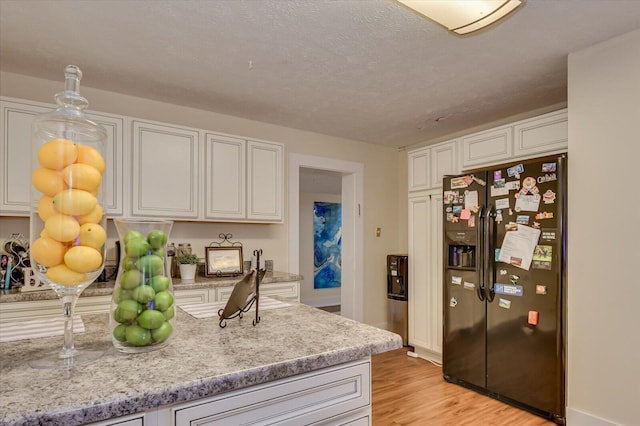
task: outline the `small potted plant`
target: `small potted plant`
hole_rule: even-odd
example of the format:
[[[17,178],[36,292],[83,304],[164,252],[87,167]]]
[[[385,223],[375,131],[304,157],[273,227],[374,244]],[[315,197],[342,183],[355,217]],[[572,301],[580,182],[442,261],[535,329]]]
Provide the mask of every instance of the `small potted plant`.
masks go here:
[[[176,256],[175,260],[179,267],[180,273],[180,277],[182,281],[194,281],[195,277],[196,271],[199,261],[198,257],[194,254],[188,253],[184,253]]]

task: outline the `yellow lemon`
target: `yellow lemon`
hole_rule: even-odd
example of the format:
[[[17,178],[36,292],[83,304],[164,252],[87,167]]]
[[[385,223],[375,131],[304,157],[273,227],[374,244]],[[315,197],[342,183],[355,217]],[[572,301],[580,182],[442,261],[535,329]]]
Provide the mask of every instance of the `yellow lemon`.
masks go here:
[[[88,223],[99,223],[102,219],[104,213],[102,208],[100,204],[96,204],[95,208],[90,212],[85,215],[76,216],[80,225]]]
[[[87,145],[77,145],[77,152],[78,154],[76,162],[90,165],[96,169],[102,174],[104,173],[106,166],[105,161],[99,151],[92,147]]]
[[[44,194],[40,199],[38,205],[38,214],[40,218],[41,218],[43,222],[47,220],[50,216],[57,213],[57,212],[53,204],[53,198]]]
[[[49,268],[46,273],[47,278],[53,282],[59,284],[63,285],[68,286],[78,285],[84,283],[88,280],[87,274],[74,271],[70,269],[64,264],[60,264]]]
[[[94,223],[87,223],[81,225],[80,230],[80,244],[83,246],[88,246],[99,250],[103,246],[105,242],[107,237],[106,232],[104,228],[98,224]]]
[[[47,267],[55,266],[64,262],[64,255],[67,249],[62,243],[51,238],[41,237],[34,241],[31,247],[31,256],[37,263]]]
[[[80,189],[68,189],[60,192],[53,197],[53,203],[57,211],[64,214],[76,216],[88,214],[93,210],[98,203],[97,198],[88,192]]]
[[[62,176],[55,170],[44,168],[37,168],[32,173],[32,183],[37,190],[46,195],[52,197],[61,191],[66,188],[66,186]]]
[[[76,272],[85,273],[97,270],[102,264],[102,256],[99,251],[91,247],[79,245],[69,248],[64,255],[64,262],[68,268]]]
[[[69,242],[74,240],[79,235],[80,227],[76,219],[70,216],[62,214],[54,214],[45,221],[45,231],[48,236],[60,242]]]
[[[60,170],[76,161],[78,155],[77,151],[77,147],[74,143],[66,139],[58,138],[50,140],[41,146],[38,151],[38,160],[43,167],[56,170]]]
[[[97,169],[90,165],[79,163],[74,163],[64,168],[61,173],[65,183],[71,188],[82,189],[90,192],[98,189],[101,183],[102,175]]]

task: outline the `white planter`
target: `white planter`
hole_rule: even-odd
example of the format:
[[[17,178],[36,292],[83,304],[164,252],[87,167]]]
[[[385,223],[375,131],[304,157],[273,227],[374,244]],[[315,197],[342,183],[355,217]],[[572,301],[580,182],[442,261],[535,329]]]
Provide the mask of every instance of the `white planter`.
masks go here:
[[[188,281],[195,281],[195,275],[196,273],[197,265],[193,264],[179,264],[180,277],[183,282]]]

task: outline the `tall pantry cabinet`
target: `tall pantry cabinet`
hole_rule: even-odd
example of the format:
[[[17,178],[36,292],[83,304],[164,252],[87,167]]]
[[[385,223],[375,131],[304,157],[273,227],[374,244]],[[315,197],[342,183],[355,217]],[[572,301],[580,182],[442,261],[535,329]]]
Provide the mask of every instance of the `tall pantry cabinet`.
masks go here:
[[[545,155],[566,152],[568,137],[566,108],[531,118],[462,136],[456,139],[408,151],[408,244],[409,266],[409,331],[408,342],[420,357],[437,362],[442,360],[443,307],[443,221],[442,180],[445,175],[453,175],[477,168]]]

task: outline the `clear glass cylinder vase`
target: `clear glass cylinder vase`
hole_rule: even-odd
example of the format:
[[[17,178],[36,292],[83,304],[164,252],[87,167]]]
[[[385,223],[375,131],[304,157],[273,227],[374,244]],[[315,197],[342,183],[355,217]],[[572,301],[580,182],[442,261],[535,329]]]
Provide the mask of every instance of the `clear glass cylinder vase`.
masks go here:
[[[110,327],[113,345],[121,352],[136,353],[159,349],[169,344],[176,331],[176,311],[173,287],[166,259],[166,245],[173,223],[169,220],[142,220],[114,219],[122,249],[110,310]]]

